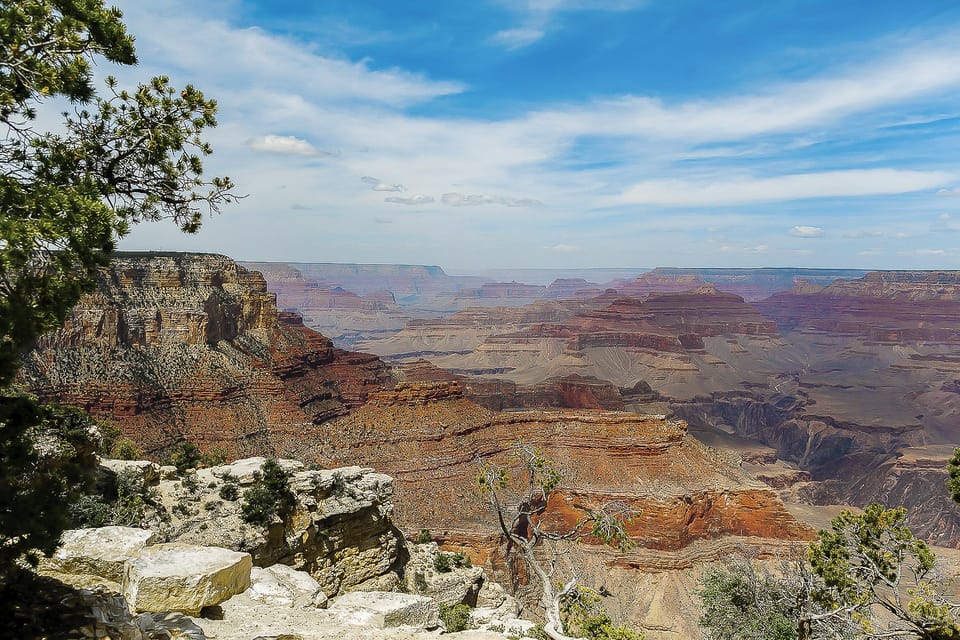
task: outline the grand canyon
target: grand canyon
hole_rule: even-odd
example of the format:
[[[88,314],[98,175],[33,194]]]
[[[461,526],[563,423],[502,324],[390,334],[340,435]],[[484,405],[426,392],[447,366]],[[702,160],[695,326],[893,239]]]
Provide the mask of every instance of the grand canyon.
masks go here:
[[[770,559],[794,552],[843,507],[877,502],[908,507],[911,528],[936,546],[952,548],[960,544],[960,514],[945,491],[945,465],[957,436],[958,387],[956,318],[960,307],[960,274],[953,272],[868,272],[657,269],[632,278],[599,283],[571,277],[545,285],[477,282],[448,276],[438,267],[247,264],[210,254],[120,254],[59,330],[43,337],[23,362],[20,381],[41,398],[75,405],[115,425],[155,460],[185,440],[238,457],[264,454],[296,459],[329,468],[361,464],[394,478],[394,522],[409,539],[428,529],[443,548],[467,553],[499,580],[523,593],[525,579],[505,557],[493,515],[478,497],[474,482],[481,459],[508,464],[516,441],[533,445],[558,462],[564,481],[546,513],[559,530],[610,499],[625,501],[638,515],[626,528],[636,546],[622,553],[586,540],[582,569],[618,593],[618,614],[648,630],[648,637],[696,637],[696,576],[732,550]],[[332,340],[316,330],[348,326]]]

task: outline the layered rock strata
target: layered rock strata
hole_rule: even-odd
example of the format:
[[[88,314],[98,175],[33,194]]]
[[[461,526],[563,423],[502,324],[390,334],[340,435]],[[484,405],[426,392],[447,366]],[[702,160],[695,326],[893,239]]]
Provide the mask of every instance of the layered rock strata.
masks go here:
[[[515,441],[537,447],[559,464],[565,481],[548,510],[550,524],[559,530],[577,523],[587,511],[609,500],[624,501],[641,514],[628,525],[628,531],[641,547],[676,552],[696,541],[731,535],[792,540],[806,540],[812,532],[787,513],[774,491],[750,479],[720,454],[688,438],[684,422],[626,413],[595,411],[532,411],[501,414],[485,410],[464,399],[449,398],[441,401],[368,405],[325,426],[318,444],[297,453],[334,465],[348,459],[373,464],[396,479],[396,523],[410,533],[426,528],[439,534],[445,543],[472,547],[480,560],[491,552],[489,537],[496,536],[495,521],[474,490],[479,460],[492,460],[504,465],[517,464],[510,456]]]
[[[336,350],[327,338],[303,326],[298,315],[279,312],[261,274],[244,269],[226,257],[206,254],[119,254],[111,267],[100,272],[97,290],[81,300],[61,329],[41,337],[35,349],[24,356],[20,380],[42,399],[78,406],[112,421],[149,453],[155,453],[185,438],[205,448],[219,445],[234,455],[273,451],[273,437],[294,437],[364,401],[368,393],[390,379],[386,368],[376,357]]]

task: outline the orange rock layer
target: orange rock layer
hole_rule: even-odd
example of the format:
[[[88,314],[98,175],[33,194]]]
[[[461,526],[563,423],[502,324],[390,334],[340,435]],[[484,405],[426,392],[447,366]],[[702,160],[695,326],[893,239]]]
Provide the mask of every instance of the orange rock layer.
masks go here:
[[[496,539],[496,522],[475,490],[479,461],[488,459],[505,466],[517,465],[511,454],[518,440],[538,448],[559,465],[565,481],[548,506],[545,521],[549,529],[565,531],[580,521],[589,510],[611,501],[625,502],[639,514],[628,525],[628,532],[641,547],[675,552],[697,541],[732,535],[787,540],[808,540],[813,532],[787,512],[774,491],[751,480],[719,454],[687,436],[685,422],[660,417],[605,411],[531,411],[496,413],[481,408],[464,399],[450,398],[425,404],[397,402],[386,406],[379,395],[377,402],[362,407],[346,416],[322,425],[313,444],[291,443],[292,453],[330,465],[351,464],[370,465],[395,478],[395,521],[409,534],[428,528],[452,547],[469,547],[479,557],[487,557],[492,550],[472,547]]]

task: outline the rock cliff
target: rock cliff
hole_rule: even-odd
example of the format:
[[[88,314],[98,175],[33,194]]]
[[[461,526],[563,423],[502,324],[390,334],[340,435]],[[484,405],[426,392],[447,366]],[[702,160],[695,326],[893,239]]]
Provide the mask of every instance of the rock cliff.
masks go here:
[[[279,312],[261,274],[243,269],[225,256],[198,254],[119,254],[111,266],[100,273],[97,290],[80,301],[61,330],[42,336],[34,350],[24,355],[20,381],[41,398],[78,406],[112,421],[152,455],[185,438],[206,447],[221,446],[233,455],[272,452],[275,438],[293,437],[363,402],[371,389],[378,389],[391,378],[386,368],[376,357],[335,349],[328,338],[305,327],[297,315]]]

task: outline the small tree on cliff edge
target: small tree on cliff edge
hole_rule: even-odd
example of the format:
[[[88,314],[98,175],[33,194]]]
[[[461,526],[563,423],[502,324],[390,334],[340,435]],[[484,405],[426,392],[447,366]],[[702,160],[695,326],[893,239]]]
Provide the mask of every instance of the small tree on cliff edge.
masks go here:
[[[81,455],[61,457],[53,467],[46,447],[34,447],[36,438],[68,433],[79,435],[75,415],[69,420],[12,389],[21,353],[42,333],[60,326],[80,296],[94,287],[97,270],[108,263],[117,241],[137,222],[171,218],[185,233],[198,230],[203,211],[211,212],[234,198],[229,178],[202,179],[202,157],[212,152],[200,135],[205,128],[215,126],[216,103],[191,86],[176,91],[165,77],[157,77],[128,93],[109,78],[102,98],[93,87],[91,65],[98,56],[116,64],[136,64],[133,38],[127,34],[120,11],[104,7],[102,0],[0,0],[0,584],[11,567],[12,560],[29,550],[52,551],[65,522],[59,516],[84,477]],[[72,113],[64,113],[60,134],[39,131],[33,126],[42,101],[58,96],[70,100]],[[35,478],[51,472],[50,482],[37,484]]]
[[[945,586],[933,571],[935,558],[929,547],[903,524],[907,512],[902,508],[888,509],[874,502],[859,515],[844,511],[809,545],[807,563],[793,563],[775,575],[742,562],[709,571],[699,594],[704,610],[700,622],[712,640],[807,640],[813,638],[911,638],[921,640],[960,640],[959,607],[945,599]]]
[[[547,531],[542,522],[550,497],[560,485],[562,476],[555,463],[533,447],[518,442],[512,454],[519,464],[515,471],[521,476],[515,480],[522,488],[520,495],[508,505],[503,495],[511,488],[510,470],[490,462],[482,463],[478,477],[479,491],[497,517],[501,532],[510,545],[517,548],[527,568],[535,575],[541,586],[541,602],[545,618],[544,631],[553,640],[573,640],[566,627],[571,618],[577,632],[585,632],[597,639],[639,640],[641,636],[624,627],[614,627],[607,616],[597,609],[598,598],[592,598],[592,592],[581,593],[576,575],[559,588],[553,582],[557,567],[557,555],[551,554],[548,561],[542,561],[536,550],[543,541],[575,540],[590,536],[625,550],[631,542],[623,524],[634,516],[633,511],[622,503],[611,503],[591,512],[567,531]]]

